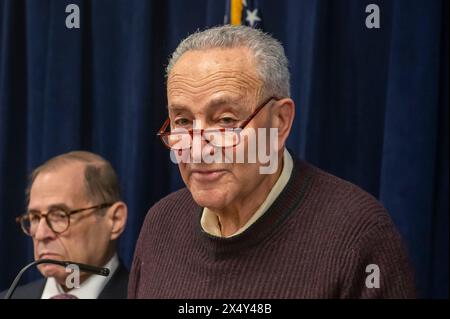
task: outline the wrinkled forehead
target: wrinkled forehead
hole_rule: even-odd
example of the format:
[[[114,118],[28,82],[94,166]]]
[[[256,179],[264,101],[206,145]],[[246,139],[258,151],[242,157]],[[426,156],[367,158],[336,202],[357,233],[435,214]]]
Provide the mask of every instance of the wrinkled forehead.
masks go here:
[[[215,49],[191,51],[186,52],[177,62],[169,75],[167,85],[167,90],[169,105],[175,100],[184,98],[197,99],[201,98],[205,99],[219,95],[227,95],[243,98],[248,95],[253,97],[259,94],[262,84],[257,73],[256,66],[252,55],[247,48],[234,48],[232,49]]]

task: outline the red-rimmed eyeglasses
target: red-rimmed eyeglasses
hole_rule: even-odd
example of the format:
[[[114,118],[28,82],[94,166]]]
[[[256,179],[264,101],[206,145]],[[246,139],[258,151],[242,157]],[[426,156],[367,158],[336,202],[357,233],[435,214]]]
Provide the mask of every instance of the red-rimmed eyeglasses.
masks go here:
[[[211,145],[218,148],[224,148],[233,147],[239,144],[241,139],[241,132],[258,113],[265,106],[272,100],[280,100],[279,98],[272,96],[259,105],[255,110],[239,127],[231,128],[194,129],[177,128],[171,131],[165,131],[170,128],[170,118],[168,117],[160,129],[157,134],[165,146],[172,150],[179,150],[188,149],[192,147],[194,133],[199,135]]]

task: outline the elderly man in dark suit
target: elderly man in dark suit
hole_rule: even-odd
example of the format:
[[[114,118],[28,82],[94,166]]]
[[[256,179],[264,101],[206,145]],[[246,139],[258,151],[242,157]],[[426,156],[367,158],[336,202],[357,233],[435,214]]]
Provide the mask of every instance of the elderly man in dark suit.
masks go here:
[[[110,269],[110,275],[106,277],[80,272],[78,287],[73,288],[74,281],[68,280],[70,273],[62,266],[51,264],[40,264],[38,268],[44,278],[17,288],[12,298],[45,299],[67,299],[126,298],[128,279],[128,272],[119,259],[116,250],[117,242],[125,227],[127,218],[127,206],[121,199],[120,190],[116,173],[109,162],[97,155],[89,152],[75,151],[52,158],[32,172],[27,192],[28,206],[27,213],[17,218],[23,231],[33,239],[35,260],[44,259],[67,260]]]

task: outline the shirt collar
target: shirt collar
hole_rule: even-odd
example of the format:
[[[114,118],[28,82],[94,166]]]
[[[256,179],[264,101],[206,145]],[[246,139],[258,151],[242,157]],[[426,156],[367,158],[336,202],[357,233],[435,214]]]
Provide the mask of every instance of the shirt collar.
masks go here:
[[[247,229],[266,212],[283,190],[289,181],[293,168],[293,161],[292,157],[285,147],[283,155],[283,168],[280,176],[269,193],[265,200],[251,217],[248,222],[235,233],[227,237],[235,236],[243,232]],[[201,225],[204,231],[213,236],[222,237],[218,216],[205,207],[203,210],[201,220]]]

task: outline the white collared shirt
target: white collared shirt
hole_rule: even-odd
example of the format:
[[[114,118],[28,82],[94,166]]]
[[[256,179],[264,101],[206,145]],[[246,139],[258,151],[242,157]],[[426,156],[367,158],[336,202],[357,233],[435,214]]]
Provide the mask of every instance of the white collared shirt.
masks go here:
[[[68,293],[73,295],[80,299],[97,299],[100,294],[114,273],[117,269],[119,265],[119,259],[116,253],[108,262],[104,267],[110,269],[110,274],[106,277],[98,275],[92,275],[87,278],[81,285],[80,283],[80,288],[75,288],[67,292],[64,291],[60,284],[56,281],[54,277],[49,277],[46,282],[41,298],[42,299],[49,299],[54,296],[60,294]]]
[[[293,167],[293,160],[289,152],[285,148],[283,155],[283,168],[280,176],[264,201],[244,226],[240,228],[237,232],[227,237],[235,236],[243,232],[248,228],[267,211],[286,186],[292,173]],[[201,221],[201,225],[204,231],[211,235],[219,237],[223,237],[221,233],[219,219],[217,215],[205,207],[202,214]]]

